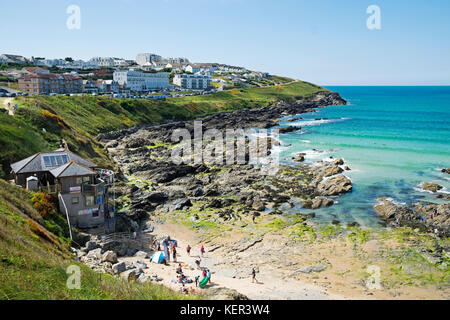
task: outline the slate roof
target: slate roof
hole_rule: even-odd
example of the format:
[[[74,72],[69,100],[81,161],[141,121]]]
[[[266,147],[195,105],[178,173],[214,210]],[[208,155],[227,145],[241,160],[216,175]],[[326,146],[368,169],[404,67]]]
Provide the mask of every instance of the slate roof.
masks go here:
[[[91,168],[95,168],[98,166],[93,163],[67,150],[68,149],[61,148],[51,152],[43,153],[38,153],[34,155],[22,160],[15,163],[11,164],[12,171],[16,174],[21,173],[26,173],[43,172],[50,171],[56,168],[66,164],[72,161],[74,161],[86,167]],[[49,164],[44,161],[44,157],[48,159],[53,157],[53,160]],[[56,161],[55,157],[57,157],[60,162]]]
[[[81,176],[90,175],[94,175],[97,173],[89,168],[72,160],[68,163],[56,168],[52,170],[50,170],[50,173],[56,178],[66,177]]]

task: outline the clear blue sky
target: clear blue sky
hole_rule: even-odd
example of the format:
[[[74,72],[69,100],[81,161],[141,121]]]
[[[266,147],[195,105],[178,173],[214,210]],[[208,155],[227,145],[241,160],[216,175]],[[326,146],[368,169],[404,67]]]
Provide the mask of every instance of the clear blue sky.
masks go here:
[[[74,58],[88,59],[94,56],[114,56],[132,59],[139,52],[153,52],[165,56],[185,56],[196,62],[217,62],[244,66],[248,68],[301,79],[324,85],[413,85],[450,84],[450,1],[446,0],[269,0],[73,0],[42,0],[38,1],[22,0],[8,1],[2,0],[0,6],[0,53],[8,53],[51,58],[70,56]],[[366,8],[373,3],[381,8],[382,30],[368,30],[366,26]],[[66,26],[67,15],[66,10],[71,3],[81,7],[81,30],[68,30]]]

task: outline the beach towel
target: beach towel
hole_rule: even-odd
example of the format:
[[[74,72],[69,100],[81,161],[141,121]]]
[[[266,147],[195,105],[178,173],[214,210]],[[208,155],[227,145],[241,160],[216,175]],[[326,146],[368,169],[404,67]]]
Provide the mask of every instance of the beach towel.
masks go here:
[[[209,279],[210,278],[206,277],[204,278],[200,281],[199,286],[200,288],[204,289],[209,281]]]

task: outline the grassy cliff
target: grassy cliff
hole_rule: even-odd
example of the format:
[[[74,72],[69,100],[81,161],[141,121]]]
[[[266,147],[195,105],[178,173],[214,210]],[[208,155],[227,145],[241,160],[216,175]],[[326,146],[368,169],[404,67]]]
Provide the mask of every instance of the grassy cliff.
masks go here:
[[[58,230],[57,226],[62,224],[59,220],[64,219],[56,212],[48,212],[43,218],[43,212],[32,200],[33,194],[25,190],[15,187],[0,179],[0,300],[13,299],[109,299],[133,299],[160,300],[193,298],[185,295],[178,294],[165,287],[151,283],[143,284],[125,282],[108,274],[96,273],[81,263],[74,261],[74,256],[68,251],[68,242],[64,235],[64,230],[59,236],[48,229]],[[71,290],[67,288],[66,283],[68,277],[66,270],[69,265],[78,265],[81,270],[81,289]]]
[[[54,97],[44,96],[22,97],[17,98],[12,102],[17,103],[19,107],[13,118],[6,113],[0,113],[0,163],[7,174],[9,170],[9,164],[37,152],[51,150],[58,147],[60,138],[65,138],[71,150],[103,166],[112,166],[112,163],[101,146],[94,138],[97,134],[147,123],[153,123],[173,119],[186,120],[207,113],[267,106],[279,100],[294,101],[326,89],[309,83],[298,81],[283,85],[260,88],[248,88],[225,91],[210,95],[174,98],[161,101],[138,99],[123,99],[103,97],[72,97],[60,96]],[[39,106],[38,111],[34,108],[36,102]]]

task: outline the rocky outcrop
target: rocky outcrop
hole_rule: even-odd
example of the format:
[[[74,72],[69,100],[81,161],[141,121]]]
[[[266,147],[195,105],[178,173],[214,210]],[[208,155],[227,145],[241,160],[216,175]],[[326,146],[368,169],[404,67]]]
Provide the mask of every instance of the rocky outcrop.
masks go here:
[[[334,200],[323,197],[317,197],[312,200],[311,209],[315,209],[323,207],[328,207],[334,204]]]
[[[450,204],[416,203],[412,209],[405,206],[396,204],[391,201],[384,199],[380,199],[381,203],[374,206],[374,208],[381,218],[387,221],[398,221],[400,226],[409,226],[414,228],[418,228],[424,231],[432,231],[436,228],[442,234],[447,236],[450,235]]]
[[[384,200],[380,199],[382,203],[375,205],[374,208],[375,210],[382,219],[389,220],[393,220],[398,218],[402,220],[415,220],[419,217],[412,210],[405,206],[398,205],[393,202],[388,200]]]
[[[319,184],[317,190],[320,195],[325,196],[333,196],[345,193],[352,191],[352,187],[351,180],[344,175],[340,174],[341,175],[334,176],[323,181]]]
[[[424,183],[423,185],[423,189],[429,191],[430,191],[434,193],[442,189],[443,187],[441,185],[434,183]]]

